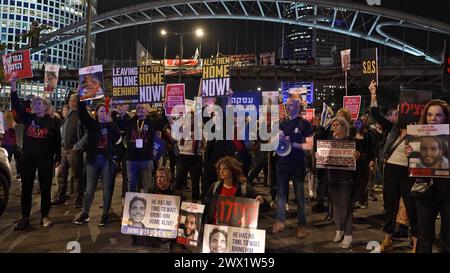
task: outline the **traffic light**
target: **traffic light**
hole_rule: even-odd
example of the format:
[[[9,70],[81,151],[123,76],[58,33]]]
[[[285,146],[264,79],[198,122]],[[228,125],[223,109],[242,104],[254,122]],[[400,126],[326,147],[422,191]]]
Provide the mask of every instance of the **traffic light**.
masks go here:
[[[450,41],[446,40],[445,43],[444,63],[443,81],[442,88],[443,89],[450,89]]]

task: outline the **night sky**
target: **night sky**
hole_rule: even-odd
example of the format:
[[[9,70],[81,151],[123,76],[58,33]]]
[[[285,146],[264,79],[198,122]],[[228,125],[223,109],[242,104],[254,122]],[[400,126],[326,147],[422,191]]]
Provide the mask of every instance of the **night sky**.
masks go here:
[[[140,41],[155,58],[162,58],[164,50],[164,41],[159,33],[162,27],[171,31],[186,32],[193,31],[198,27],[202,27],[206,33],[202,40],[202,56],[215,55],[218,49],[222,54],[234,54],[257,53],[272,51],[277,51],[281,46],[281,34],[282,26],[279,24],[264,22],[229,20],[192,20],[176,22],[159,23],[130,27],[97,35],[97,48],[96,55],[99,60],[107,59],[114,60],[135,60],[135,48],[136,40]],[[382,7],[398,10],[445,22],[450,24],[450,17],[444,1],[440,0],[394,0],[381,0]],[[428,39],[427,32],[402,31],[390,33],[408,38],[414,36],[414,44],[425,49],[428,47],[430,51],[438,53],[443,44],[443,37],[432,33]],[[151,0],[99,0],[97,8],[98,14],[141,3],[147,2]],[[194,35],[184,37],[184,57],[192,57],[199,42]],[[167,58],[173,58],[179,53],[179,41],[177,37],[169,36],[167,42]],[[365,40],[359,40],[353,37],[352,48],[360,48],[376,46]],[[401,51],[388,49],[383,52],[387,55],[402,55]],[[354,2],[365,3],[365,0],[350,0]]]

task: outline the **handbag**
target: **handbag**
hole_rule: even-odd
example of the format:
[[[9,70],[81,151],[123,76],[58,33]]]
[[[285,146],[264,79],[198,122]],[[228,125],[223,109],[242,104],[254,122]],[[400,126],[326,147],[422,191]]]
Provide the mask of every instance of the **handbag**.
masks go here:
[[[432,180],[430,181],[429,182],[419,178],[417,178],[411,189],[411,196],[414,197],[419,197],[424,195],[427,194],[431,186],[433,181]]]

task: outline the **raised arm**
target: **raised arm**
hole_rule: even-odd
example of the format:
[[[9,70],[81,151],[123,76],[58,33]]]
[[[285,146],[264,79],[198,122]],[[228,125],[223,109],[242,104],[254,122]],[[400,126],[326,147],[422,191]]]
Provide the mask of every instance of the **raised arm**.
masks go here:
[[[12,108],[18,113],[20,120],[24,123],[30,123],[28,122],[31,118],[31,114],[26,112],[21,103],[17,93],[16,82],[15,78],[14,80],[13,78],[11,81],[11,98]]]
[[[387,132],[390,131],[393,126],[393,123],[388,120],[381,114],[378,106],[377,97],[376,91],[377,91],[376,83],[373,79],[371,83],[369,86],[369,90],[371,94],[371,115],[374,120],[384,128]]]
[[[88,114],[86,106],[85,101],[80,101],[80,97],[78,95],[78,104],[77,106],[78,110],[79,118],[81,122],[85,127],[90,128],[94,127],[96,123],[95,120]]]

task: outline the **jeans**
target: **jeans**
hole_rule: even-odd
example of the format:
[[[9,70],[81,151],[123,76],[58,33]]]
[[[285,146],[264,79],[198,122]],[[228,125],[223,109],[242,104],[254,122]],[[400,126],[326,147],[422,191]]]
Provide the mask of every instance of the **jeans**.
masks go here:
[[[65,200],[66,195],[68,186],[68,176],[69,168],[72,174],[72,177],[77,188],[77,198],[82,198],[84,194],[84,190],[85,186],[82,182],[82,167],[83,161],[81,152],[77,152],[72,150],[63,150],[62,148],[61,165],[59,166],[58,175],[57,173],[58,188],[57,199],[61,200]]]
[[[418,232],[417,253],[432,253],[432,248],[435,238],[435,224],[438,213],[441,215],[441,223],[440,236],[443,247],[443,252],[450,253],[450,199],[446,198],[438,193],[432,191],[430,196],[416,198],[418,227]]]
[[[192,200],[200,200],[200,179],[202,168],[202,157],[199,155],[186,155],[180,154],[177,160],[176,171],[176,182],[175,184],[177,189],[182,190],[184,186],[186,179],[188,173],[190,173],[192,184]]]
[[[44,157],[37,157],[29,155],[24,155],[23,159],[22,180],[21,208],[22,216],[25,217],[29,217],[31,212],[32,202],[32,193],[34,185],[34,181],[36,172],[36,168],[38,171],[38,178],[40,187],[41,199],[41,216],[45,217],[49,215],[51,198],[51,187],[52,183],[54,166],[53,159]]]
[[[103,215],[107,215],[111,204],[112,196],[114,189],[114,179],[117,168],[113,160],[109,160],[103,155],[97,155],[94,162],[87,162],[86,166],[87,178],[87,184],[84,201],[83,209],[83,213],[89,214],[90,209],[95,193],[99,177],[101,175],[103,191]]]
[[[413,180],[408,178],[408,168],[403,166],[391,164],[385,164],[384,171],[384,180],[383,197],[386,214],[386,220],[383,231],[389,234],[393,234],[395,231],[396,222],[400,201],[401,196],[405,205],[409,221],[411,237],[417,237],[417,216],[416,205],[410,194]]]
[[[333,211],[333,219],[335,223],[336,229],[340,231],[344,231],[344,235],[348,236],[352,235],[352,197],[353,187],[352,183],[347,183],[343,182],[339,183],[334,183],[332,182],[330,186],[330,194],[332,203]]]
[[[277,199],[277,221],[284,223],[286,219],[286,202],[289,184],[289,181],[292,180],[294,187],[294,191],[296,196],[298,212],[297,210],[298,225],[304,227],[306,226],[306,202],[304,194],[304,189],[305,169],[301,167],[294,167],[282,164],[278,164],[277,167],[277,192],[278,190]]]
[[[138,181],[141,181],[145,193],[149,193],[151,188],[153,187],[153,180],[152,176],[153,166],[153,160],[146,160],[144,161],[127,161],[128,186],[128,192],[137,192]]]

